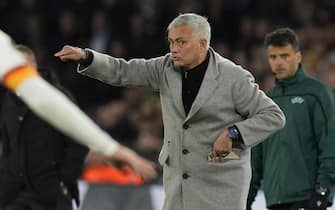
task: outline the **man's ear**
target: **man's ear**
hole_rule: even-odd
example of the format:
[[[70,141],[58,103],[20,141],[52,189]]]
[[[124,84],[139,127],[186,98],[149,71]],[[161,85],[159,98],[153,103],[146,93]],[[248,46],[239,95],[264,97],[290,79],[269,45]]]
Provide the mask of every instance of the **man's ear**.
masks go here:
[[[299,52],[296,52],[297,58],[299,62],[300,64],[302,60],[302,56],[301,51],[297,51]]]
[[[207,46],[207,40],[203,38],[204,39],[200,39],[200,44],[201,48],[205,49]]]

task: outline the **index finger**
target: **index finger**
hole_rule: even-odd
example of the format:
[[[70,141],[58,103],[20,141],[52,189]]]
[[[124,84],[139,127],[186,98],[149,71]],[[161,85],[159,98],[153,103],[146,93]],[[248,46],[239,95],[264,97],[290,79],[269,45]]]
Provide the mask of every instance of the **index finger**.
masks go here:
[[[54,54],[54,56],[60,57],[61,56],[68,55],[71,51],[71,49],[70,51],[71,47],[67,45],[65,45],[62,49]]]

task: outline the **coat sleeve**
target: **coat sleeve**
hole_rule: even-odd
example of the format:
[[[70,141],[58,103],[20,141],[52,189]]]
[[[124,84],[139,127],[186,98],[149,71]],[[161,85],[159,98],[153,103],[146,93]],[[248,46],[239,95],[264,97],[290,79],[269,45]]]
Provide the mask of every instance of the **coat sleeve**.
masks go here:
[[[116,86],[141,86],[148,87],[155,90],[159,90],[160,83],[163,70],[164,72],[164,60],[166,60],[166,57],[159,57],[148,60],[144,59],[132,59],[128,61],[119,58],[115,58],[109,55],[103,54],[90,50],[93,54],[93,63],[86,68],[82,69],[80,65],[78,67],[78,73],[88,76],[101,81],[105,83],[110,84]]]
[[[319,152],[318,156],[319,164],[317,180],[316,184],[327,188],[328,190],[331,189],[333,190],[335,185],[335,126],[335,106],[334,97],[330,89],[326,88],[318,93],[322,96],[315,104],[314,111],[314,122],[314,133],[316,134],[317,138],[316,137]]]
[[[285,123],[285,118],[284,114],[281,110],[278,105],[263,92],[254,81],[253,76],[248,72],[242,69],[242,76],[237,77],[234,87],[232,91],[234,104],[237,112],[243,116],[244,120],[235,124],[238,128],[240,132],[245,145],[248,146],[252,146],[262,141],[275,132],[284,127]]]

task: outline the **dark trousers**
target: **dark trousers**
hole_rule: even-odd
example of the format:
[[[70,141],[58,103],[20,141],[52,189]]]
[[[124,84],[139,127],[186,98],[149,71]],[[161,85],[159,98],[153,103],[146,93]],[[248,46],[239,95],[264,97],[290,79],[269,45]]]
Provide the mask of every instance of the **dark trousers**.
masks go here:
[[[290,203],[284,204],[280,204],[272,206],[268,209],[273,210],[317,210],[309,207],[309,200],[305,200],[307,201],[301,201]],[[326,210],[326,208],[318,208],[316,209],[318,210]]]
[[[12,201],[2,209],[0,209],[1,210],[73,210],[72,207],[72,203],[71,199],[64,196],[63,196],[59,198],[55,199],[55,203],[44,203],[35,199],[33,195],[29,193],[25,192],[23,192],[17,196],[17,198]]]

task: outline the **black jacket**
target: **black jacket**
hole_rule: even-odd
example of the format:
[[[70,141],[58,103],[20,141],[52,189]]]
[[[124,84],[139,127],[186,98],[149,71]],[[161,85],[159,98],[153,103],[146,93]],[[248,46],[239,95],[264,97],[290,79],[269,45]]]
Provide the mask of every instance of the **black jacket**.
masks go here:
[[[33,192],[41,202],[51,203],[60,196],[64,194],[64,188],[59,187],[62,181],[70,192],[72,197],[78,201],[78,193],[77,178],[80,176],[84,159],[88,149],[76,143],[62,134],[38,117],[27,108],[20,99],[13,94],[9,92],[4,95],[1,105],[0,124],[0,130],[1,140],[3,144],[3,156],[0,161],[0,206],[12,201],[23,189]],[[42,72],[42,76],[48,80],[61,90],[65,91],[49,72]],[[44,98],[49,96],[40,96]]]

